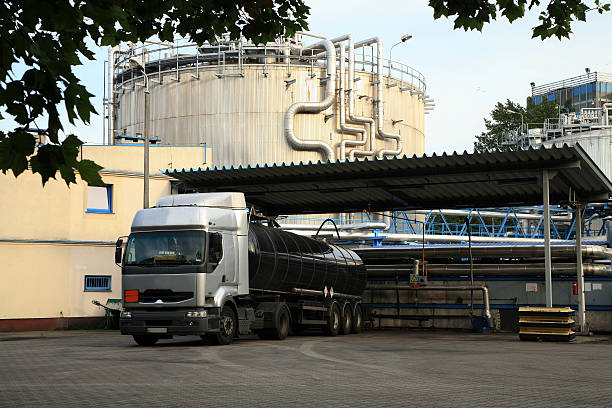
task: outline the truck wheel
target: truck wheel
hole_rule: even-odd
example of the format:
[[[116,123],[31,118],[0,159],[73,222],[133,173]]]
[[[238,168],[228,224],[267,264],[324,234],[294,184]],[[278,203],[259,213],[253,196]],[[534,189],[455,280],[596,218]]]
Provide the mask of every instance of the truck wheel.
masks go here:
[[[339,306],[336,302],[333,302],[329,310],[328,322],[324,327],[324,331],[326,335],[332,336],[336,336],[339,332],[341,323],[340,322],[341,318]]]
[[[360,305],[361,304],[356,304],[354,310],[352,326],[351,332],[354,333],[359,333],[361,332],[362,320],[362,309]]]
[[[286,307],[283,306],[278,312],[278,316],[276,322],[276,327],[267,329],[259,330],[257,333],[261,339],[274,340],[284,340],[288,336],[290,328],[290,320],[289,313]]]
[[[353,324],[352,309],[350,303],[346,302],[342,309],[342,313],[340,329],[339,333],[343,335],[351,334]]]
[[[133,337],[136,343],[141,346],[152,346],[156,344],[156,342],[160,339],[156,336],[148,335],[133,335]]]
[[[277,326],[275,330],[273,338],[277,340],[284,340],[288,336],[290,327],[290,320],[289,313],[286,307],[284,307],[279,311]]]
[[[220,331],[217,333],[212,333],[207,335],[206,338],[212,343],[218,345],[227,345],[231,343],[235,335],[236,331],[237,321],[236,316],[232,308],[228,306],[224,306],[221,313],[220,322]]]

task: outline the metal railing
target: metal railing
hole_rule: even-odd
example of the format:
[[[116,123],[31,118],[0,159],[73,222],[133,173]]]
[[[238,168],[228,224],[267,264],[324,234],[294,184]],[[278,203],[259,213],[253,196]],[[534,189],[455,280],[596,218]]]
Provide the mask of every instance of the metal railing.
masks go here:
[[[542,207],[533,207],[523,208],[510,207],[495,210],[505,213],[504,217],[491,218],[479,209],[469,209],[470,228],[472,236],[544,239],[544,221]],[[431,235],[466,236],[468,227],[465,220],[457,221],[457,217],[447,216],[441,210],[431,210],[425,215],[423,220],[418,220],[412,215],[402,212],[394,212],[388,233],[426,234]],[[572,239],[575,233],[574,229],[573,210],[560,207],[551,207],[551,238],[567,240]],[[312,225],[315,230],[328,218],[287,216],[280,217],[278,221],[283,224],[299,224]],[[346,224],[359,224],[378,221],[371,218],[370,214],[363,212],[358,217],[348,218],[333,218],[334,222],[340,226]],[[583,236],[591,237],[605,234],[605,226],[589,221],[582,223]],[[535,219],[531,220],[520,219],[521,214],[536,215]],[[592,209],[587,211],[587,215],[597,210]],[[568,220],[557,220],[558,215]]]
[[[605,81],[608,82],[612,82],[612,74],[593,72],[589,73],[567,79],[546,84],[532,87],[532,96],[539,96],[559,89],[585,85],[589,83]]]
[[[243,76],[244,66],[256,66],[263,67],[263,74],[266,75],[266,66],[279,66],[286,67],[288,76],[291,75],[291,66],[310,67],[312,77],[318,74],[314,71],[325,67],[326,61],[324,55],[312,50],[304,51],[298,46],[288,43],[271,43],[256,46],[244,41],[222,41],[218,43],[199,46],[195,43],[147,44],[121,49],[115,64],[114,90],[118,90],[125,86],[133,86],[143,79],[142,70],[131,68],[130,59],[137,56],[144,64],[147,74],[153,82],[161,83],[164,77],[170,74],[175,74],[173,79],[178,81],[180,71],[192,71],[193,78],[198,79],[200,68],[216,66],[215,75],[220,78],[227,76]],[[426,91],[425,77],[416,69],[397,61],[390,61],[385,59],[383,65],[384,73],[399,82],[400,89],[420,91],[424,95]],[[355,66],[357,71],[375,74],[376,62],[372,47],[363,47],[355,53]]]

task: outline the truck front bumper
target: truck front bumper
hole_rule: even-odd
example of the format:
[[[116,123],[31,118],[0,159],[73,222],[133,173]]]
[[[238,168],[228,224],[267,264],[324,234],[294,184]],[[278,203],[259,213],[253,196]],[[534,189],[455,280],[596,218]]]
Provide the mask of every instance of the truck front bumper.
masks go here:
[[[140,335],[153,334],[162,336],[183,335],[202,335],[207,333],[219,331],[219,315],[216,309],[207,309],[207,317],[189,318],[185,317],[186,313],[192,309],[168,311],[158,310],[152,311],[130,310],[131,314],[131,318],[120,317],[120,333],[126,335]]]

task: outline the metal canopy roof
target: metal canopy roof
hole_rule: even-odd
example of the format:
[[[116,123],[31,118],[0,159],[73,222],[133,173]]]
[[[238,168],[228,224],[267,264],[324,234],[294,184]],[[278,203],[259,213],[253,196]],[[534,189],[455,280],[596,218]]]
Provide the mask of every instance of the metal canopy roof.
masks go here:
[[[567,204],[570,200],[570,192],[574,191],[576,200],[582,202],[601,202],[609,199],[612,189],[612,184],[580,146],[564,147],[478,154],[456,153],[450,155],[357,160],[348,161],[230,167],[166,171],[166,174],[180,180],[179,191],[200,192],[230,191],[243,192],[249,205],[253,205],[267,215],[287,214],[425,209],[516,206],[542,204],[542,173],[548,169],[550,176],[550,204]]]

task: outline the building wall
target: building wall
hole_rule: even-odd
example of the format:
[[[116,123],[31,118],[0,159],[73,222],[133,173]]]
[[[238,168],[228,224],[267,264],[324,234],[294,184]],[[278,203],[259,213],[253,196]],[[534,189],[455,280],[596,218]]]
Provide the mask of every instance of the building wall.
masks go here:
[[[79,318],[105,315],[104,311],[90,302],[95,299],[104,304],[110,299],[121,299],[121,283],[120,268],[114,264],[115,241],[120,236],[129,234],[132,217],[142,206],[143,179],[141,170],[142,150],[134,146],[83,146],[82,158],[92,159],[106,168],[101,172],[103,181],[112,187],[112,213],[93,213],[87,211],[88,185],[77,177],[78,182],[68,187],[63,180],[51,180],[43,187],[39,176],[27,171],[16,178],[10,173],[0,176],[0,190],[3,198],[0,202],[0,258],[2,262],[0,277],[0,330],[18,329],[24,327],[37,327],[19,319]],[[158,172],[169,162],[176,168],[203,166],[205,148],[201,147],[165,147],[151,147],[150,203],[154,204],[159,197],[170,194],[170,179]],[[100,275],[111,276],[111,291],[85,292],[84,287],[84,275]],[[209,148],[207,158],[212,156]]]

